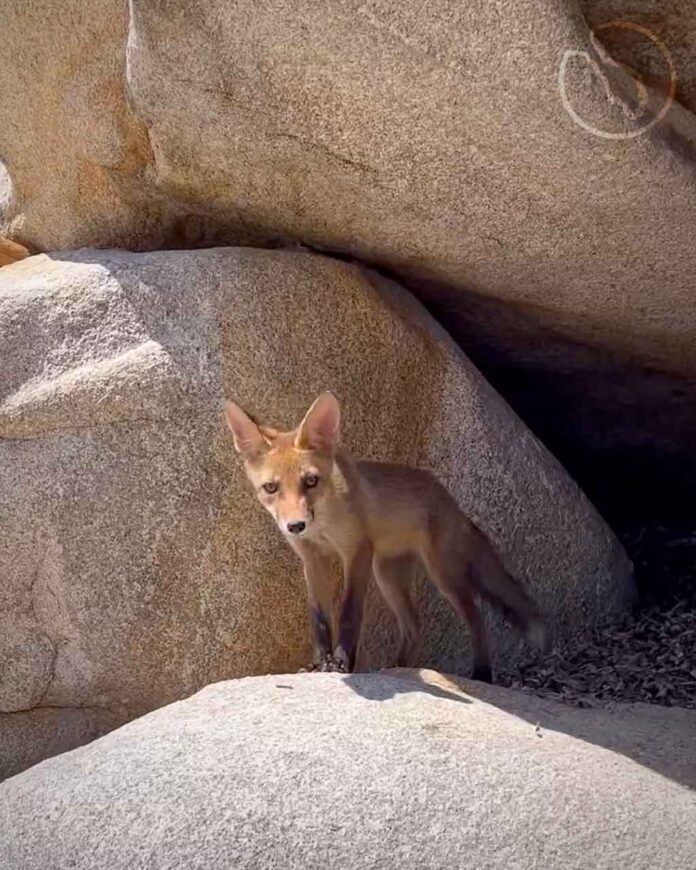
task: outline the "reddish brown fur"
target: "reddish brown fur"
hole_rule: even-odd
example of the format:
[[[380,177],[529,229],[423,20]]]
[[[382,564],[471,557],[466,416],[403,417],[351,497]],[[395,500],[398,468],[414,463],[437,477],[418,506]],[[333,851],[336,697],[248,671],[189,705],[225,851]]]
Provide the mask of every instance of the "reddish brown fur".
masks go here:
[[[505,571],[486,536],[463,514],[449,492],[428,472],[392,464],[355,460],[337,449],[340,415],[337,400],[327,392],[317,399],[295,431],[283,432],[255,424],[235,403],[226,402],[226,416],[248,476],[265,508],[272,514],[288,542],[302,559],[315,628],[315,640],[321,665],[350,670],[354,667],[366,589],[371,576],[397,619],[401,635],[398,664],[406,665],[416,652],[419,638],[419,620],[405,582],[415,561],[424,565],[432,582],[471,629],[475,678],[491,678],[490,658],[478,598],[482,597],[494,603],[542,648],[546,645],[546,628],[536,605],[520,585]],[[338,642],[335,650],[329,626],[329,563],[337,554],[344,567],[344,598],[339,621]]]

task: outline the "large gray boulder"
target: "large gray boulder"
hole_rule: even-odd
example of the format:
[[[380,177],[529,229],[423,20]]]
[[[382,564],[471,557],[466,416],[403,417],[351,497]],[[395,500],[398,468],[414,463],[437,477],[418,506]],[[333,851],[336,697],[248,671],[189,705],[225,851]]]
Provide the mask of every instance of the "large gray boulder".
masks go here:
[[[133,0],[127,73],[135,112],[145,120],[152,141],[158,185],[172,196],[196,204],[219,223],[252,219],[260,226],[395,268],[409,276],[515,303],[578,343],[590,343],[667,370],[696,372],[686,355],[696,324],[690,296],[696,274],[693,229],[696,219],[696,183],[692,162],[672,160],[665,141],[681,121],[696,133],[695,118],[677,106],[659,139],[642,137],[625,153],[574,123],[558,92],[559,62],[565,49],[591,51],[588,30],[576,2],[523,2],[501,8],[488,2],[405,3],[400,0],[350,0],[339,5],[277,0],[259,6],[254,0],[173,0],[165,6]],[[568,67],[563,83],[571,108],[597,129],[620,133],[633,129],[618,107],[610,109],[604,89],[578,57]]]
[[[162,213],[145,178],[152,153],[145,125],[130,110],[123,85],[126,43],[128,32],[128,3],[109,0],[59,0],[35,0],[2,4],[2,48],[0,56],[0,229],[39,250],[91,243],[137,245],[137,238],[147,236],[149,248],[159,236]]]
[[[344,677],[328,674],[252,678],[210,686],[195,696],[146,716],[85,747],[40,764],[0,786],[0,866],[17,870],[123,870],[135,868],[227,870],[231,868],[368,868],[434,870],[463,866],[488,870],[692,870],[696,863],[696,796],[689,786],[695,784],[696,718],[692,711],[630,707],[589,713],[478,684],[458,684],[437,675],[408,672]]]
[[[299,563],[247,487],[222,416],[223,396],[233,397],[259,417],[286,427],[295,424],[320,390],[334,389],[344,405],[346,447],[359,454],[432,468],[491,537],[509,567],[534,592],[562,635],[582,630],[624,607],[632,594],[630,565],[618,542],[582,493],[418,303],[397,285],[359,268],[311,254],[230,249],[142,254],[86,251],[28,258],[0,270],[0,568],[5,595],[0,601],[0,714],[0,742],[4,720],[15,735],[17,712],[50,709],[59,722],[65,709],[100,709],[116,720],[131,718],[223,678],[295,669],[307,663],[310,654],[304,585]],[[469,640],[448,606],[419,585],[426,638],[420,661],[458,672],[469,668]],[[392,620],[372,597],[361,660],[364,667],[393,663],[395,639]],[[517,661],[529,651],[496,621],[497,646],[503,661]],[[45,754],[39,739],[35,758]]]

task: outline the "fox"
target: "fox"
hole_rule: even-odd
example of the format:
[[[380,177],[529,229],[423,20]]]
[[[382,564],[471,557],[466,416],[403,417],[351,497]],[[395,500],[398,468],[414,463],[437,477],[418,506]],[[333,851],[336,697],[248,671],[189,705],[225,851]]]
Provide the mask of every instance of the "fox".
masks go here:
[[[289,432],[259,423],[232,400],[224,400],[224,414],[248,479],[263,507],[271,514],[283,536],[303,564],[313,635],[314,657],[308,670],[354,672],[366,594],[372,579],[395,618],[400,632],[396,666],[408,667],[420,646],[421,620],[411,598],[408,580],[417,564],[468,627],[472,646],[472,679],[492,683],[491,657],[480,603],[483,599],[494,606],[541,651],[548,650],[549,636],[547,622],[533,598],[505,569],[490,540],[460,508],[456,500],[430,471],[385,462],[353,458],[339,446],[341,411],[336,395],[327,391],[317,397],[298,425]],[[343,587],[335,645],[331,617],[331,564],[338,557],[343,569]]]

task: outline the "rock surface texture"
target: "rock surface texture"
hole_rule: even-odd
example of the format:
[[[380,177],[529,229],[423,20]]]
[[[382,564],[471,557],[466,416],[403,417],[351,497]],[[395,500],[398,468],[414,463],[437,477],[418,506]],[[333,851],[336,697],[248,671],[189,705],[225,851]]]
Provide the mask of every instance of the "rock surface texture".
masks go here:
[[[696,318],[691,293],[696,282],[694,141],[692,50],[695,15],[685,0],[645,3],[631,0],[540,2],[348,0],[340,4],[204,0],[91,4],[89,17],[76,0],[61,4],[34,0],[4,11],[0,73],[0,149],[14,187],[2,224],[15,238],[43,250],[89,245],[146,248],[268,242],[281,235],[391,269],[434,307],[544,437],[561,446],[580,445],[614,461],[690,455],[696,421]],[[662,93],[648,94],[625,70],[598,58],[583,12],[596,28],[617,17],[651,28],[672,51],[682,98],[645,135],[633,135],[661,113]],[[627,63],[660,83],[670,71],[652,42],[639,33],[614,28],[602,34]]]
[[[128,244],[139,234],[148,234],[149,246],[158,238],[156,226],[162,212],[145,180],[151,151],[144,123],[135,117],[128,106],[124,83],[125,48],[128,34],[128,4],[122,0],[90,0],[88,12],[82,0],[30,0],[17,4],[7,3],[3,8],[3,42],[0,54],[0,157],[9,173],[5,177],[0,166],[0,226],[38,251],[84,244]]]
[[[565,636],[623,608],[632,595],[630,566],[620,545],[582,493],[421,306],[399,286],[362,269],[312,254],[228,248],[146,254],[86,251],[32,257],[1,269],[0,275],[0,389],[0,571],[6,592],[0,614],[0,710],[16,741],[16,715],[22,711],[96,710],[115,721],[136,716],[223,678],[299,668],[309,657],[305,594],[300,565],[246,485],[222,415],[223,396],[234,398],[259,418],[281,426],[295,425],[318,392],[332,388],[344,405],[344,446],[356,454],[431,468],[494,541],[509,569],[528,585]],[[426,640],[419,663],[456,671],[468,668],[469,640],[447,605],[419,584]],[[370,603],[362,665],[390,665],[396,648],[393,621],[374,597]],[[513,663],[528,653],[511,631],[495,623],[500,659]]]
[[[195,696],[145,716],[86,747],[39,764],[0,786],[0,865],[15,870],[167,868],[388,868],[432,870],[463,866],[496,870],[543,870],[692,869],[696,864],[696,797],[693,791],[696,723],[686,711],[630,707],[587,713],[477,684],[456,684],[433,673],[400,672],[343,677],[333,674],[254,678],[212,685]]]

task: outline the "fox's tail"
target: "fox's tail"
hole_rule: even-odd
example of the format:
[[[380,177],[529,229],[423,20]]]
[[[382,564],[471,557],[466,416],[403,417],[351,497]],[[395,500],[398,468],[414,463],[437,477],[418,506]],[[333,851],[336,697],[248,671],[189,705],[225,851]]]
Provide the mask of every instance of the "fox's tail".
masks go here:
[[[482,535],[483,541],[477,557],[471,567],[471,581],[479,595],[501,611],[506,618],[527,636],[529,640],[543,652],[547,652],[550,644],[549,630],[545,619],[536,603],[517,580],[512,577],[505,569],[489,541]]]

